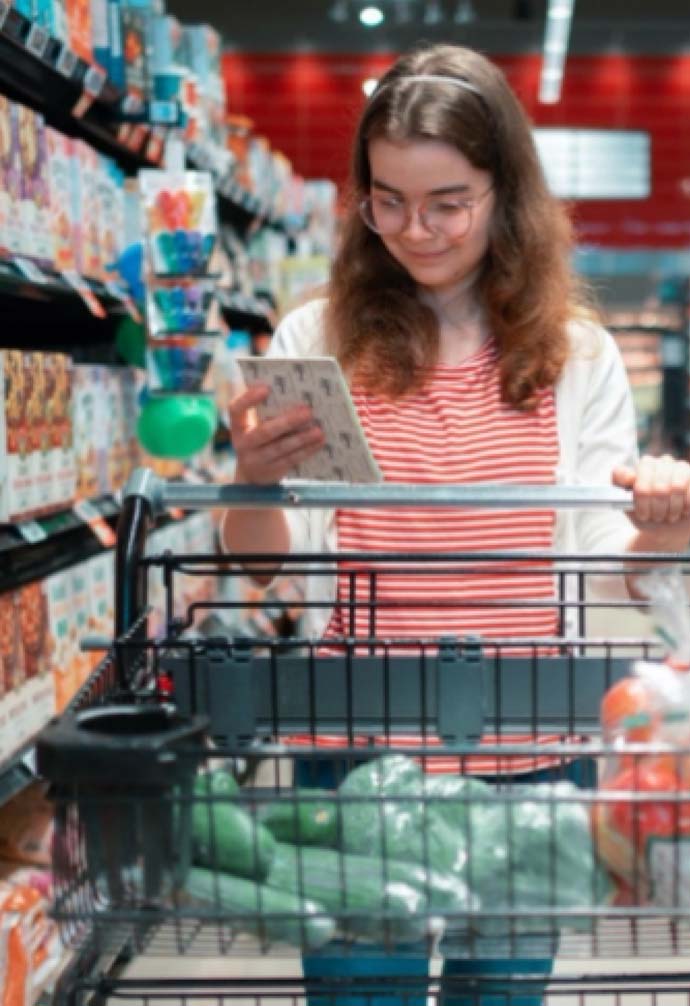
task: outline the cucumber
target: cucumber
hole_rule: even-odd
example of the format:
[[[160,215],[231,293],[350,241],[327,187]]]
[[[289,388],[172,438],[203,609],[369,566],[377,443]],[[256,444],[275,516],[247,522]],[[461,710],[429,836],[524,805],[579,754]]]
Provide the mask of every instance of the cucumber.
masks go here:
[[[278,842],[266,883],[270,886],[317,902],[336,918],[340,931],[347,936],[388,943],[414,943],[423,939],[427,933],[426,898],[405,880],[407,868],[404,864],[395,878],[384,873],[382,860],[343,854],[336,850],[313,848],[297,848]]]
[[[213,911],[232,927],[256,937],[263,942],[278,942],[311,949],[320,947],[332,940],[336,931],[335,921],[325,913],[323,907],[315,903],[246,879],[199,868],[193,868],[187,877],[186,892],[195,903]]]
[[[223,772],[224,778],[215,773],[198,776],[195,782],[195,790],[192,814],[192,836],[193,858],[197,865],[212,868],[256,880],[265,880],[274,853],[275,841],[271,833],[252,817],[237,803],[234,792],[227,782],[228,774]]]
[[[195,788],[195,792],[202,794],[225,795],[229,797],[239,796],[240,792],[240,787],[234,776],[226,768],[217,768],[197,776]]]
[[[301,789],[297,788],[285,797],[265,805],[260,809],[258,815],[261,822],[273,835],[278,841],[301,845],[333,846],[338,840],[338,804],[331,791],[316,789]]]

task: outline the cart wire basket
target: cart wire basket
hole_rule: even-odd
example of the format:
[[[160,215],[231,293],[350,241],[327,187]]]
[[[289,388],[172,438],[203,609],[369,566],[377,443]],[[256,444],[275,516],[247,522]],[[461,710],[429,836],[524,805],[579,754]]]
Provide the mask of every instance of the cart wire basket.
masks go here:
[[[407,1002],[531,1004],[541,1000],[545,977],[530,975],[529,961],[600,961],[596,976],[553,977],[547,994],[556,1001],[619,1001],[621,995],[645,994],[647,1002],[687,1001],[690,945],[690,750],[652,734],[649,708],[626,722],[639,732],[601,738],[601,698],[624,685],[636,661],[662,661],[664,642],[646,628],[634,636],[609,631],[629,612],[640,619],[645,603],[626,597],[622,557],[501,552],[338,555],[340,625],[350,632],[325,639],[247,637],[218,632],[220,614],[247,601],[198,600],[179,611],[179,583],[199,576],[231,581],[245,574],[227,555],[146,555],[146,536],[164,507],[360,507],[420,505],[502,508],[628,506],[628,495],[616,489],[500,486],[202,486],[167,484],[142,469],[125,491],[116,547],[116,638],[106,658],[64,714],[44,731],[37,746],[39,771],[50,782],[55,808],[53,913],[78,962],[61,984],[61,996],[187,1001],[300,999],[337,1006]],[[379,633],[386,608],[401,604],[385,593],[388,576],[409,581],[411,604],[439,611],[455,630],[484,608],[548,611],[554,630],[549,636],[485,636],[471,631],[403,639]],[[304,957],[304,978],[106,980],[97,964],[123,950],[153,958]],[[554,590],[546,597],[449,594],[447,576],[525,578],[546,572]],[[244,564],[277,569],[285,576],[333,577],[334,556],[311,553],[278,556],[258,553],[243,556]],[[165,591],[165,629],[155,639],[148,635],[148,589],[150,576],[160,577]],[[686,571],[683,556],[639,556],[645,570],[665,568],[678,580]],[[667,958],[670,972],[635,975],[635,958]],[[455,972],[439,980],[427,963],[440,957],[454,961]],[[683,739],[683,703],[673,707],[675,738]],[[253,768],[240,786],[237,765]],[[389,961],[408,961],[402,977]]]

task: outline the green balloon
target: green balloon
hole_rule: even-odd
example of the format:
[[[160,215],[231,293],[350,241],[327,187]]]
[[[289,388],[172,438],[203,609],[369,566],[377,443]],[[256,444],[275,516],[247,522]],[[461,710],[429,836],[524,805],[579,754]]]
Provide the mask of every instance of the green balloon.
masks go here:
[[[213,397],[201,394],[154,394],[143,405],[137,424],[137,434],[141,444],[152,456],[170,459],[187,459],[205,447],[214,435],[217,423],[217,411]]]
[[[125,362],[132,366],[145,368],[146,331],[143,325],[126,316],[118,324],[115,336],[116,349]]]

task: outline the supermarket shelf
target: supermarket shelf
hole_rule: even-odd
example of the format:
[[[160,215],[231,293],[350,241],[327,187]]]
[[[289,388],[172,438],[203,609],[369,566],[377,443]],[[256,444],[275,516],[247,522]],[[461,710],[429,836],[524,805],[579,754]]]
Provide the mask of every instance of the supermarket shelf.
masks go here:
[[[229,327],[245,330],[251,333],[271,333],[275,326],[274,321],[271,317],[270,307],[262,300],[223,290],[219,290],[217,294],[218,300],[224,318]]]
[[[0,525],[0,593],[16,588],[61,570],[101,552],[103,548],[95,534],[80,516],[71,508],[65,508],[50,515],[21,523]],[[113,529],[120,508],[111,496],[90,501],[95,510]]]
[[[88,64],[58,40],[51,38],[41,26],[23,16],[5,0],[0,0],[0,90],[9,97],[33,108],[43,114],[49,124],[66,133],[86,140],[103,153],[115,158],[125,171],[133,172],[142,166],[161,163],[162,147],[158,137],[152,135],[150,125],[131,126],[152,110],[134,102],[109,82],[99,67]],[[170,125],[170,109],[166,107],[161,128]]]
[[[40,270],[38,279],[29,277],[15,263],[16,259],[0,259],[0,309],[4,323],[0,337],[0,347],[9,348],[29,347],[38,350],[70,352],[80,344],[94,362],[116,362],[113,341],[116,327],[126,315],[126,309],[122,301],[101,283],[89,280],[84,281],[88,290],[94,294],[106,313],[105,319],[93,315],[80,296],[66,280],[56,273]]]
[[[0,766],[0,806],[7,802],[29,785],[36,779],[34,764],[34,746],[33,741],[25,745]]]
[[[217,177],[212,156],[202,148],[195,146],[188,154],[187,160],[191,169],[210,171],[214,175],[218,204],[218,214],[221,221],[234,227],[243,232],[253,228],[270,227],[290,235],[299,229],[299,225],[275,214],[270,207],[240,185],[230,175],[224,178]]]

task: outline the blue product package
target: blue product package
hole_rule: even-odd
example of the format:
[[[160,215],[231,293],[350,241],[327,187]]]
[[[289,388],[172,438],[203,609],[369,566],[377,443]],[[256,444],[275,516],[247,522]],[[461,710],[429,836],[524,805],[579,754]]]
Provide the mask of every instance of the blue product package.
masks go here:
[[[13,5],[16,10],[25,17],[33,20],[35,16],[36,12],[33,0],[13,0]]]
[[[113,84],[119,88],[124,89],[126,81],[123,42],[123,35],[120,0],[107,0],[108,31],[109,45],[109,58],[108,75]]]
[[[68,30],[67,17],[64,0],[33,0],[33,10],[36,21],[45,28],[52,37],[62,42],[68,42]]]

